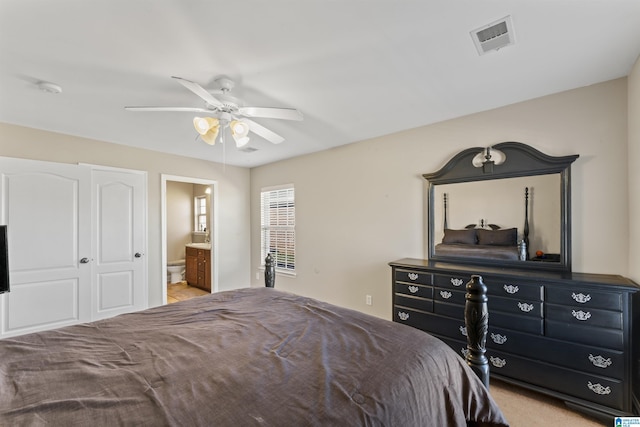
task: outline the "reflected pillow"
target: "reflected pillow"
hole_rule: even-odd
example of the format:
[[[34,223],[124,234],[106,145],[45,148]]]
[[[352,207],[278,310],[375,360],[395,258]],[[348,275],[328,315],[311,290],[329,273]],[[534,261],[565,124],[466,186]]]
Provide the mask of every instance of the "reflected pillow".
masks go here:
[[[441,243],[451,244],[455,243],[464,244],[468,244],[475,245],[477,242],[476,230],[474,229],[455,230],[451,229],[444,229],[444,237]]]
[[[478,244],[483,245],[506,246],[517,246],[517,228],[510,228],[508,229],[493,230],[479,229],[477,230]]]

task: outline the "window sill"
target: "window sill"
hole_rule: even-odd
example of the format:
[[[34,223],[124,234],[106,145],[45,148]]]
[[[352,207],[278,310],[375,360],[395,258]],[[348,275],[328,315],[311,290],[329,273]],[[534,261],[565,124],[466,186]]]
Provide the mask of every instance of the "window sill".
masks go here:
[[[276,276],[296,277],[297,277],[297,273],[295,272],[288,271],[279,269],[276,268],[275,273],[276,271]],[[259,267],[259,271],[263,272],[263,274],[265,270],[265,266],[263,265]]]

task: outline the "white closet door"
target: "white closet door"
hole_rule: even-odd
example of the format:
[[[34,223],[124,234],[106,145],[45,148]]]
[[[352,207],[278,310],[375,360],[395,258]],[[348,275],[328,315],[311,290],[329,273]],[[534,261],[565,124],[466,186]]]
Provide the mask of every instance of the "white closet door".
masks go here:
[[[94,249],[95,259],[93,267],[93,285],[92,319],[109,317],[117,314],[147,308],[147,301],[145,244],[146,194],[146,177],[140,173],[106,169],[92,171],[94,205]]]
[[[91,203],[90,172],[89,167],[0,157],[0,221],[8,226],[9,250],[9,267],[11,282],[11,292],[2,296],[0,302],[0,336],[9,336],[58,327],[89,320],[91,316],[91,288],[87,285],[91,278],[91,233],[90,210]]]

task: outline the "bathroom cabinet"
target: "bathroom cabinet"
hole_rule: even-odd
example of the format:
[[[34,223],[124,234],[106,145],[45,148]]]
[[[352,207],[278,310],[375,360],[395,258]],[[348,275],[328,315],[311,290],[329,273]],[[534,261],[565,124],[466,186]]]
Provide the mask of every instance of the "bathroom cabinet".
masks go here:
[[[210,256],[210,250],[207,249],[195,248],[187,246],[185,252],[186,256],[185,261],[185,266],[186,270],[185,274],[188,285],[200,288],[209,292],[211,291],[211,279]]]

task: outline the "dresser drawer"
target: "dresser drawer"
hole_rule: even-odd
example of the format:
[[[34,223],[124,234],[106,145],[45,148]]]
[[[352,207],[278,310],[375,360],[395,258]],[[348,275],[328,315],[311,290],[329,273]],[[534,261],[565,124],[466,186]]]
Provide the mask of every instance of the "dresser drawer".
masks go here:
[[[394,319],[398,319],[402,320],[402,316],[398,316],[398,310],[404,311],[410,317],[399,323],[407,323],[416,326],[412,322],[418,322],[419,328],[435,335],[461,340],[466,342],[467,336],[466,328],[463,320],[451,318],[423,312],[415,313],[411,310],[395,307]]]
[[[546,317],[551,320],[584,326],[593,327],[599,327],[615,329],[622,329],[623,317],[621,312],[612,311],[582,307],[562,306],[551,304],[545,304]]]
[[[624,385],[621,381],[562,368],[548,364],[534,361],[509,354],[488,350],[486,354],[489,360],[491,373],[512,378],[559,392],[602,405],[621,410],[624,406]]]
[[[466,291],[466,284],[471,280],[471,275],[443,274],[434,274],[433,281],[434,285],[444,288],[449,289],[455,289],[459,290]]]
[[[488,305],[490,313],[497,311],[520,314],[529,317],[542,317],[542,313],[543,303],[538,301],[529,301],[517,298],[508,298],[496,296],[489,297]]]
[[[623,295],[618,292],[608,292],[608,293],[582,289],[578,289],[556,288],[550,286],[546,288],[546,301],[555,304],[575,306],[591,308],[601,308],[609,310],[613,310],[622,311]]]
[[[438,301],[448,302],[447,303],[463,305],[463,307],[466,302],[465,296],[467,291],[462,291],[444,288],[434,288],[434,299]]]
[[[399,306],[394,306],[393,318],[395,322],[405,324],[428,332],[430,331],[429,327],[433,321],[429,314],[421,311]]]
[[[492,326],[507,328],[515,331],[541,335],[544,333],[544,321],[542,318],[528,317],[500,312],[493,310],[489,304],[489,325]]]
[[[539,284],[529,283],[505,279],[494,279],[489,277],[483,280],[488,289],[487,290],[487,294],[492,295],[516,298],[533,301],[543,301],[544,290],[544,286]]]
[[[413,308],[420,310],[429,312],[433,311],[433,300],[399,294],[394,295],[394,304],[396,305]]]
[[[434,303],[434,313],[441,315],[458,319],[462,322],[464,322],[464,314],[465,306],[458,304],[452,304],[439,301],[436,300]]]
[[[396,282],[394,285],[394,290],[396,294],[402,294],[414,296],[431,299],[433,298],[433,289],[431,286],[415,285],[404,283],[400,283]]]
[[[593,327],[585,327],[580,325],[563,323],[547,319],[545,322],[546,335],[549,337],[567,341],[593,345],[603,348],[608,348],[618,350],[624,350],[624,336],[622,330]]]
[[[545,337],[520,333],[505,329],[497,328],[489,328],[486,344],[487,349],[514,354],[540,361],[547,362],[580,371],[592,373],[622,380],[624,376],[624,354],[619,351],[572,343],[564,341],[549,339]]]
[[[397,269],[395,272],[395,280],[403,282],[420,284],[427,285],[433,285],[432,273],[419,272],[408,270]]]

